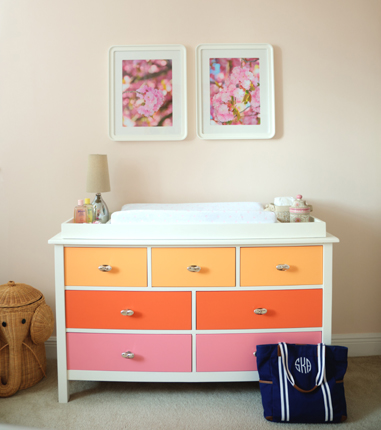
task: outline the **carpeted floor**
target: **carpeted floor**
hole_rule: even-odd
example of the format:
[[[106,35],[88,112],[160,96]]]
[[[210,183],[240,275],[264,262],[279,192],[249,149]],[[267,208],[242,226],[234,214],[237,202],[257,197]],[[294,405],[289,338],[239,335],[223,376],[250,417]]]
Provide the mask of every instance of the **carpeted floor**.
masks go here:
[[[314,429],[327,429],[327,425],[277,424],[268,422],[264,419],[258,383],[221,383],[187,384],[86,382],[70,381],[71,398],[69,404],[58,404],[57,397],[56,361],[48,359],[48,376],[35,386],[19,392],[12,397],[0,399],[0,429],[14,430],[18,428],[61,429],[85,430],[89,429],[136,430],[162,429],[223,430],[247,430],[283,428],[295,428],[299,430]],[[344,429],[356,429],[377,430],[381,429],[381,355],[371,357],[350,358],[348,369],[345,379],[345,385],[348,413],[348,419],[344,424],[336,424]]]

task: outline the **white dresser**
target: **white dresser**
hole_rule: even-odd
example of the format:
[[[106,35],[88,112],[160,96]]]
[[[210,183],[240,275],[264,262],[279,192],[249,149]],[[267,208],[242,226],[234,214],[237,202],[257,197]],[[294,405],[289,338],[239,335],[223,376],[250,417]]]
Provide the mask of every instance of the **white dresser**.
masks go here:
[[[103,239],[94,237],[90,239],[66,238],[61,232],[49,241],[55,247],[55,267],[59,402],[69,401],[69,380],[187,382],[235,381],[258,381],[255,355],[256,345],[284,341],[291,343],[331,343],[332,279],[332,245],[339,240],[328,233],[323,237],[310,238],[210,239]]]

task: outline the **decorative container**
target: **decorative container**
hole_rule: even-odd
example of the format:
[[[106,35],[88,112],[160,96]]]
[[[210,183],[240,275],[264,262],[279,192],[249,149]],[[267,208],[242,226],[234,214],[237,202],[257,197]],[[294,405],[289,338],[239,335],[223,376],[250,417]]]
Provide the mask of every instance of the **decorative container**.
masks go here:
[[[290,222],[290,206],[278,206],[272,203],[265,205],[265,211],[269,211],[274,212],[276,216],[278,221],[283,222]]]
[[[292,205],[291,205],[289,210],[290,214],[290,222],[309,222],[310,220],[310,212],[312,211],[312,207],[311,205],[307,205],[303,199],[302,201],[302,195],[298,195],[297,194],[296,199]]]
[[[51,308],[45,303],[45,299],[41,292],[28,285],[9,281],[8,284],[0,285],[0,397],[8,397],[23,389],[29,388],[41,380],[46,374],[46,356],[44,342],[51,336],[54,326],[54,317]]]

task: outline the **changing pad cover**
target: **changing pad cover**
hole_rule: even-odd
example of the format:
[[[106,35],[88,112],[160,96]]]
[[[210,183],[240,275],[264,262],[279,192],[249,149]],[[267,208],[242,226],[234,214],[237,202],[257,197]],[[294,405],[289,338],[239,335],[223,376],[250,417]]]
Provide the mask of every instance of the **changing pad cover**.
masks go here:
[[[172,204],[127,204],[123,206],[121,211],[114,212],[111,217],[111,224],[208,224],[212,223],[219,224],[265,223],[276,223],[276,218],[275,213],[263,210],[263,204],[255,202],[219,202],[217,203],[194,203]]]

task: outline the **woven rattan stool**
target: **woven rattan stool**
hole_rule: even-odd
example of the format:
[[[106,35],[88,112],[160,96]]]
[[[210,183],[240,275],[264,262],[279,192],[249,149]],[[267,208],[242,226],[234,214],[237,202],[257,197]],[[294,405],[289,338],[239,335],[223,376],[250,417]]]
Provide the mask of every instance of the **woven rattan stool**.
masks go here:
[[[13,395],[19,390],[29,388],[41,380],[46,374],[46,355],[44,342],[49,338],[53,331],[54,319],[52,309],[45,303],[45,299],[40,291],[28,285],[9,281],[8,284],[0,285],[0,397],[7,397]]]

